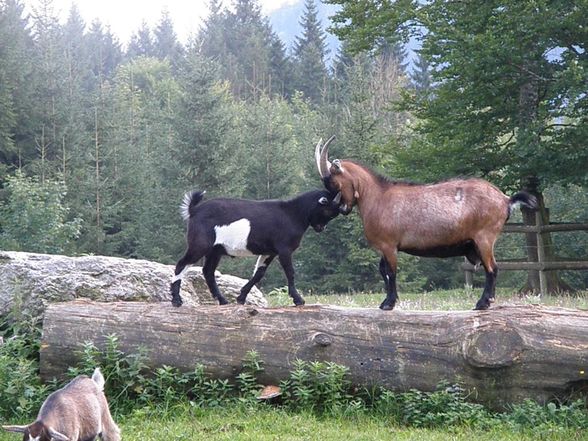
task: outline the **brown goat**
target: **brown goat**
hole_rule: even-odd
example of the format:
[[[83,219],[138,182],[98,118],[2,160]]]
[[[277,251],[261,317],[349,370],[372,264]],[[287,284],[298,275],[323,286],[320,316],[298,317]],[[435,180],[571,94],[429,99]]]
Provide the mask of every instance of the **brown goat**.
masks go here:
[[[420,256],[435,257],[465,256],[472,264],[483,264],[486,275],[484,292],[474,308],[480,310],[487,309],[495,297],[496,276],[498,271],[493,250],[497,238],[514,207],[519,203],[533,209],[537,207],[535,197],[525,192],[518,192],[510,198],[489,182],[477,178],[452,180],[434,184],[421,185],[392,181],[355,162],[347,160],[328,161],[328,146],[334,137],[331,137],[321,149],[322,139],[316,146],[315,157],[320,174],[327,190],[341,192],[341,213],[347,215],[356,204],[363,223],[365,236],[370,245],[382,253],[380,272],[384,280],[387,296],[380,306],[384,311],[393,309],[397,300],[396,279],[398,251]]]
[[[6,430],[12,432],[23,433],[23,441],[94,441],[99,435],[103,441],[120,441],[120,431],[111,416],[106,398],[103,392],[104,378],[97,367],[91,378],[84,376],[78,376],[62,388],[49,395],[41,407],[35,422],[24,426],[1,426]]]

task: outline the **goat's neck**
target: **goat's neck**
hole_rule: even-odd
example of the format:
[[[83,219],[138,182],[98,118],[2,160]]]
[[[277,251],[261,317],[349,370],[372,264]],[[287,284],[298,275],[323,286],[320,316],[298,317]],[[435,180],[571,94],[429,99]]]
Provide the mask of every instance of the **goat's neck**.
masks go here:
[[[379,205],[382,199],[383,190],[379,184],[375,182],[368,176],[364,176],[363,179],[358,179],[354,184],[354,189],[356,193],[356,204],[361,218],[369,217],[371,212],[374,210],[379,210]]]

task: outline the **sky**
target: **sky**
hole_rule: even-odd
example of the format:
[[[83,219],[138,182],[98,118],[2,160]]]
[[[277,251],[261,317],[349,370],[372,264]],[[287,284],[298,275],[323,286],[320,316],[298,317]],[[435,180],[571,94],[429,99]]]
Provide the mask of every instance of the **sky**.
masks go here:
[[[140,28],[142,23],[146,22],[149,27],[154,28],[161,19],[162,11],[167,10],[174,24],[174,28],[181,42],[186,43],[191,34],[195,34],[208,14],[208,0],[53,0],[53,9],[60,18],[60,22],[64,24],[73,3],[77,5],[81,15],[88,27],[96,19],[100,20],[103,25],[109,25],[112,33],[117,36],[121,43],[127,44],[131,36]],[[267,15],[284,7],[294,5],[304,0],[259,0],[263,14]],[[28,12],[38,4],[38,0],[23,0]],[[223,5],[230,5],[232,0],[224,0]]]

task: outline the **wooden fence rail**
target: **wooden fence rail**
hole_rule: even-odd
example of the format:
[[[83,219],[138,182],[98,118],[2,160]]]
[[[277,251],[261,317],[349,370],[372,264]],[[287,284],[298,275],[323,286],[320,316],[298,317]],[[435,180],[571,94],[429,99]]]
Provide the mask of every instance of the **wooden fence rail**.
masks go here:
[[[554,232],[588,231],[588,224],[584,223],[551,223],[544,226],[541,215],[537,212],[536,217],[536,225],[512,224],[506,224],[503,229],[503,233],[535,233],[537,236],[537,262],[519,261],[505,261],[497,262],[498,269],[509,271],[514,270],[539,271],[539,281],[541,294],[546,293],[547,282],[545,271],[556,270],[588,270],[588,260],[573,261],[569,260],[546,261],[545,256],[545,249],[544,234]],[[465,280],[466,286],[473,286],[473,272],[477,269],[467,261],[462,264],[462,268],[465,272]]]

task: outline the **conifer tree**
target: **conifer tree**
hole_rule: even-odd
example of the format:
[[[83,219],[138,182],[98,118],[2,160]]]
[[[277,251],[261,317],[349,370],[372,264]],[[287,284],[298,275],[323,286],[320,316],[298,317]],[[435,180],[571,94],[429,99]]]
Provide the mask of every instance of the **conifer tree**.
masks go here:
[[[305,10],[300,22],[302,29],[302,34],[296,37],[293,50],[295,75],[295,85],[296,89],[302,91],[307,98],[316,103],[320,102],[324,94],[327,77],[327,73],[325,63],[325,58],[327,54],[326,37],[319,20],[315,0],[305,0]]]
[[[164,10],[162,13],[160,20],[154,31],[154,49],[155,55],[160,59],[168,59],[173,67],[176,67],[182,55],[183,50],[182,45],[178,42],[176,33],[170,16],[168,11]]]
[[[414,64],[414,69],[411,75],[412,83],[416,90],[418,95],[428,98],[430,95],[432,87],[433,87],[431,74],[430,70],[430,66],[427,60],[419,54]]]
[[[132,34],[130,40],[126,53],[126,57],[130,59],[142,56],[148,57],[155,56],[155,49],[151,30],[144,20],[137,32]]]
[[[24,16],[24,6],[20,0],[7,0],[0,3],[0,68],[0,176],[4,176],[8,169],[23,166],[23,154],[27,155],[27,141],[31,139],[32,124],[30,114],[34,105],[32,100],[30,83],[33,66],[29,50],[32,45],[28,21]]]

